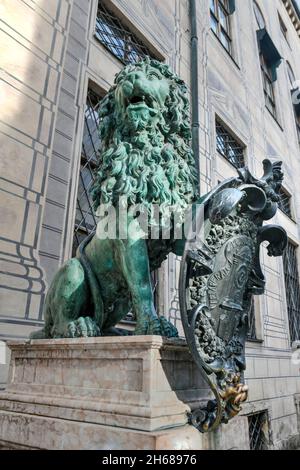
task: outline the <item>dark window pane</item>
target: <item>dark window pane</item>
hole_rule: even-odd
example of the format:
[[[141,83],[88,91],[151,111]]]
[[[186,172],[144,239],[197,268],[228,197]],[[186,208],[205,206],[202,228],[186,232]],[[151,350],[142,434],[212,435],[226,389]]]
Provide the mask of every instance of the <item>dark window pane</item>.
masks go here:
[[[222,26],[227,32],[229,32],[228,23],[228,16],[224,10],[220,5],[219,8],[219,19]]]
[[[94,170],[96,166],[97,158],[97,153],[100,147],[100,140],[98,130],[99,120],[98,109],[102,96],[97,94],[90,88],[88,92],[85,113],[85,119],[82,146],[81,161],[78,188],[75,221],[73,244],[73,256],[80,242],[95,229],[96,223],[90,192],[91,186],[94,179]]]
[[[222,123],[216,120],[216,145],[217,151],[221,154],[231,163],[237,168],[241,168],[245,165],[244,156],[244,148],[228,130],[224,127]]]
[[[215,32],[213,33],[218,34],[218,22],[214,16],[214,15],[211,14],[211,29]]]
[[[250,450],[268,450],[268,416],[266,411],[263,412],[258,413],[248,416],[249,434],[249,438]]]
[[[230,52],[230,40],[229,40],[227,35],[222,31],[221,30],[220,37],[221,42],[228,52]]]
[[[280,15],[278,13],[278,17],[281,31],[286,40],[287,40],[287,28]]]
[[[298,141],[300,145],[300,123],[296,122],[297,129]]]
[[[261,69],[265,99],[265,103],[267,108],[275,118],[277,114],[276,110],[276,106],[274,90],[274,84],[272,80],[271,72],[270,68],[267,63],[263,54],[260,54]]]
[[[280,200],[278,204],[279,208],[287,215],[291,218],[292,217],[291,206],[291,196],[285,192],[283,188],[281,188],[279,192]]]
[[[262,29],[265,28],[265,22],[264,17],[256,1],[254,1],[254,11],[258,29]]]
[[[291,341],[300,341],[300,296],[298,264],[297,255],[297,249],[295,245],[289,242],[287,248],[284,253],[283,258],[284,272],[286,291],[286,296],[288,313],[290,333]]]
[[[213,31],[218,37],[220,41],[227,51],[231,54],[231,45],[230,22],[230,17],[228,9],[228,2],[224,0],[211,0],[210,5],[210,24]]]

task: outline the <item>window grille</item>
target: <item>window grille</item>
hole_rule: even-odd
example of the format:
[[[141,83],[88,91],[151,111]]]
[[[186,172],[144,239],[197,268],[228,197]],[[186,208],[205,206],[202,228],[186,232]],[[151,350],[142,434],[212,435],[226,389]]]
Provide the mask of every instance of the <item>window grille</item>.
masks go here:
[[[281,211],[285,213],[288,217],[292,218],[291,203],[291,197],[282,187],[279,192],[280,200],[278,204],[279,207]]]
[[[229,161],[234,167],[239,168],[243,167],[245,165],[244,154],[244,149],[245,147],[241,145],[231,133],[217,120],[216,123],[216,145],[217,151]]]
[[[296,124],[297,134],[299,145],[300,143],[300,116],[299,116],[297,117],[296,118]]]
[[[298,341],[300,340],[300,286],[298,267],[297,253],[297,249],[295,245],[289,241],[286,249],[283,256],[284,275],[285,279],[286,293],[287,304],[289,324],[290,334],[291,338],[291,342]]]
[[[257,339],[256,328],[255,308],[254,303],[254,298],[255,297],[251,296],[248,312],[248,326],[247,339],[251,341],[251,340],[255,340]]]
[[[133,63],[140,61],[146,56],[150,56],[155,58],[148,48],[133,32],[129,30],[127,26],[113,13],[100,1],[98,7],[95,31],[95,35],[98,40],[116,57],[124,64]]]
[[[266,411],[258,413],[248,416],[249,438],[250,450],[267,450],[269,441],[268,436],[268,415]]]
[[[97,153],[100,146],[100,140],[98,130],[99,120],[98,113],[98,109],[102,96],[95,93],[92,89],[88,90],[85,114],[85,119],[82,146],[79,181],[78,189],[75,221],[73,245],[73,256],[75,255],[77,247],[85,237],[95,230],[96,223],[90,191],[94,178],[94,172],[97,162]]]
[[[276,120],[277,117],[276,106],[276,105],[274,89],[274,85],[272,77],[272,73],[270,68],[263,54],[261,53],[260,52],[261,74],[262,72],[263,86],[265,99],[265,103],[267,108]]]
[[[229,0],[210,0],[210,20],[211,28],[222,44],[227,51],[231,54],[232,52],[232,44],[230,22],[230,17]]]

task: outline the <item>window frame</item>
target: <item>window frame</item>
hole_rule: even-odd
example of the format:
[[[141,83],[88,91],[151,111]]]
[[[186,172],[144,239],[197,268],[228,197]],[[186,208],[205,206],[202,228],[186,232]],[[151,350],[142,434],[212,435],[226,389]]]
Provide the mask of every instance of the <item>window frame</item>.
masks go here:
[[[295,75],[293,70],[289,61],[286,61],[287,71],[288,77],[290,84],[290,89],[291,95],[295,90],[294,86],[296,81]],[[297,137],[299,145],[300,147],[300,115],[297,114],[294,103],[293,102],[291,98],[292,104],[294,117],[295,121]]]
[[[253,3],[253,8],[256,21],[258,29],[262,29],[266,28],[266,23],[265,18],[257,2],[254,0]],[[260,24],[261,22],[262,20],[262,24]]]
[[[299,256],[298,252],[299,246],[290,239],[289,238],[287,247],[283,254],[283,268],[285,288],[287,313],[288,317],[288,322],[291,344],[296,341],[300,341],[300,291],[299,284],[300,286],[299,267]]]
[[[130,26],[122,13],[116,12],[115,8],[111,8],[104,2],[100,0],[96,6],[96,12],[94,30],[94,38],[114,57],[124,65],[137,62],[147,56],[159,61],[164,61],[164,58],[162,54],[144,38],[140,37],[139,33],[136,33],[136,28]],[[100,24],[105,26],[101,28]],[[122,41],[124,46],[122,49]],[[117,34],[118,31],[122,34]]]
[[[220,155],[229,163],[236,169],[243,168],[246,164],[246,146],[241,140],[237,138],[233,131],[216,115],[215,118],[215,138],[216,152]],[[231,158],[228,154],[228,149],[232,151],[232,143],[235,143],[240,150],[242,155],[238,155]],[[221,128],[225,136],[226,133],[226,141],[224,142],[225,148],[224,152],[219,144],[221,138],[218,134],[218,128]]]
[[[266,107],[277,122],[278,118],[277,105],[276,103],[275,88],[270,69],[262,52],[261,51],[259,55],[260,61],[260,65],[263,83],[263,88],[265,103]]]
[[[270,438],[269,417],[268,410],[263,410],[252,413],[247,416],[248,420],[249,438],[249,446],[250,450],[268,450],[270,443]]]
[[[233,49],[232,26],[230,17],[231,15],[229,7],[229,0],[210,0],[210,28],[228,54],[233,58]],[[226,29],[220,17],[220,11],[223,11],[226,24]],[[229,46],[228,49],[225,45],[222,40],[222,34],[226,38]],[[216,31],[212,26],[212,19],[216,25]],[[215,6],[212,10],[212,3]]]
[[[279,12],[277,12],[278,14],[278,19],[280,27],[281,32],[287,43],[289,43],[288,38],[288,30]]]
[[[88,170],[91,176],[91,179],[94,179],[93,175],[93,171],[96,170],[98,163],[95,157],[98,151],[95,147],[88,121],[90,114],[94,117],[101,100],[105,97],[105,90],[96,90],[92,83],[89,83],[87,90],[84,112],[84,124],[81,142],[79,173],[78,182],[76,190],[76,202],[75,217],[73,229],[72,252],[72,256],[75,256],[78,247],[83,238],[92,233],[96,225],[96,221],[93,209],[93,205],[89,191],[89,183],[86,187],[86,183],[83,174],[84,169]],[[84,147],[85,140],[87,135],[91,142],[92,142],[93,152],[91,156],[88,155]],[[88,205],[88,210],[85,210],[81,207],[80,200],[83,194],[85,198],[85,201]],[[86,220],[89,216],[94,219],[94,228],[89,228]],[[92,104],[92,98],[97,98],[97,104]],[[77,218],[78,212],[81,216],[81,219]],[[82,186],[82,190],[80,194],[80,186]],[[98,121],[96,118],[94,122]]]
[[[292,220],[293,220],[292,198],[291,194],[282,186],[281,187],[278,194],[280,198],[280,203],[279,201],[278,206],[282,213],[283,213]],[[287,201],[287,211],[285,207]],[[282,199],[285,198],[285,200]]]

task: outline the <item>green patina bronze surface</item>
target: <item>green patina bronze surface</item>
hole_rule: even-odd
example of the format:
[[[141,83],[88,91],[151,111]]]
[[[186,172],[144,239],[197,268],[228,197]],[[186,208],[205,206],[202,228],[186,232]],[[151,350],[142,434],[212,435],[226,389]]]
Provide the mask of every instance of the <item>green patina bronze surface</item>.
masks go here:
[[[100,132],[102,144],[99,154],[99,165],[93,192],[95,209],[107,205],[117,209],[120,197],[125,198],[129,207],[135,204],[143,204],[143,210],[150,215],[150,204],[162,205],[162,224],[160,228],[164,226],[164,211],[168,213],[168,207],[176,205],[177,225],[181,221],[187,206],[196,199],[194,158],[190,145],[190,132],[189,108],[185,84],[164,64],[147,59],[139,64],[126,66],[116,77],[114,84],[100,105]],[[170,252],[178,249],[172,238],[168,240],[137,239],[120,235],[120,230],[114,239],[99,239],[96,234],[81,245],[77,257],[67,261],[57,273],[48,291],[44,310],[45,328],[32,334],[32,338],[48,338],[94,336],[110,333],[112,328],[132,310],[137,321],[135,334],[160,334],[168,337],[177,336],[176,328],[163,317],[158,317],[154,307],[150,272],[160,266]],[[133,215],[124,224],[122,233],[126,233],[129,222],[136,225],[135,231],[139,230],[139,219]],[[153,228],[154,222],[149,225]]]

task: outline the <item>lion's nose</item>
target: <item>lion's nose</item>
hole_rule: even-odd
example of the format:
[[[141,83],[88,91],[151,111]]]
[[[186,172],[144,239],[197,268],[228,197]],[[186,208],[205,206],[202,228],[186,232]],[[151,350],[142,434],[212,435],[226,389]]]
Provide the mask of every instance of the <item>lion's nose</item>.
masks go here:
[[[139,71],[135,72],[133,72],[127,75],[129,76],[125,77],[132,83],[133,83],[138,80],[143,78],[144,76],[143,72]]]

